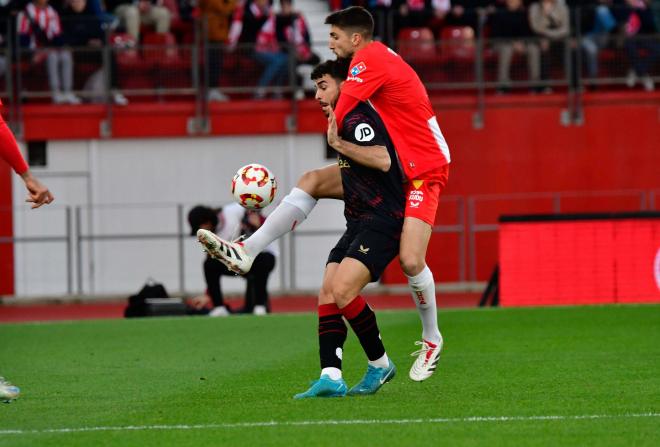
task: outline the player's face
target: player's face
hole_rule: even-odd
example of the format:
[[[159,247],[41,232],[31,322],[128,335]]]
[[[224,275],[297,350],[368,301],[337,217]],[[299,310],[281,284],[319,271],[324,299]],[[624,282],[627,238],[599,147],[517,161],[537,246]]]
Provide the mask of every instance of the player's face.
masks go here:
[[[328,74],[324,74],[321,78],[315,80],[316,90],[315,98],[319,103],[324,113],[328,116],[330,111],[336,104],[340,92],[339,88],[340,86],[338,81]]]
[[[354,51],[354,37],[356,34],[351,35],[346,31],[334,25],[330,28],[329,41],[329,49],[339,58],[352,58]]]

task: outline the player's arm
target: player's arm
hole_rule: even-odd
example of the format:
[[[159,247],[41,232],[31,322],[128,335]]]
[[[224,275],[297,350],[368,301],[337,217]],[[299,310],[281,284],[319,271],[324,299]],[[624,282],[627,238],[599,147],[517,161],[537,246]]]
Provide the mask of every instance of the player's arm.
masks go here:
[[[37,208],[54,200],[53,196],[48,189],[32,175],[27,164],[20,151],[14,136],[2,117],[0,115],[0,157],[6,161],[23,180],[28,191],[28,195],[26,202],[33,203],[32,208]]]
[[[359,145],[341,138],[338,134],[337,121],[334,113],[330,109],[328,119],[328,129],[327,136],[328,144],[343,155],[366,167],[380,170],[384,172],[389,171],[391,164],[391,159],[385,145],[373,145],[369,146]]]

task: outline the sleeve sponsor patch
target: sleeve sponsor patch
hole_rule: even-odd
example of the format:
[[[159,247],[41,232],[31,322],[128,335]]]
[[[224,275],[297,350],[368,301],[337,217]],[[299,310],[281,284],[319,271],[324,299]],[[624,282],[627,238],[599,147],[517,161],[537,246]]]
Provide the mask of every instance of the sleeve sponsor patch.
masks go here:
[[[375,132],[369,124],[365,123],[362,123],[355,127],[354,135],[355,139],[360,142],[367,142],[373,140],[375,136]]]
[[[350,69],[350,75],[354,77],[365,71],[367,67],[365,63],[363,62],[359,62]]]

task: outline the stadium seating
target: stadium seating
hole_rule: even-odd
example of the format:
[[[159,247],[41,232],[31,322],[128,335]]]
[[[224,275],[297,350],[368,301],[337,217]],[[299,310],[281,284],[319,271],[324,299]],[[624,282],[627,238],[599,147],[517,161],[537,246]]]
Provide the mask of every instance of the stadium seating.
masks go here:
[[[397,37],[397,50],[400,56],[413,66],[423,81],[428,82],[439,81],[440,70],[438,70],[439,58],[437,52],[435,37],[430,29],[425,27],[402,28]]]

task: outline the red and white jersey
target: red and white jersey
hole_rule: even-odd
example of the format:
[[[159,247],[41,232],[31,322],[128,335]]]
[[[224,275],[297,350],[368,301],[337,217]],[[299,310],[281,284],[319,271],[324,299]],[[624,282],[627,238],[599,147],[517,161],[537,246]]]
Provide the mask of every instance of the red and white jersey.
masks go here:
[[[343,110],[340,106],[343,96],[348,95],[361,101],[370,101],[384,122],[393,142],[403,169],[408,179],[422,178],[431,179],[439,172],[438,168],[450,163],[450,154],[448,145],[440,129],[425,88],[415,71],[395,52],[379,42],[372,42],[355,54],[351,62],[349,74],[341,89],[339,103],[336,109]],[[338,122],[343,118],[337,115]]]
[[[33,3],[28,3],[24,10],[19,13],[17,17],[18,34],[31,34],[30,48],[34,48],[39,46],[32,28],[33,24],[39,27],[43,32],[49,41],[61,34],[62,30],[58,13],[50,5],[43,8],[36,7]]]

